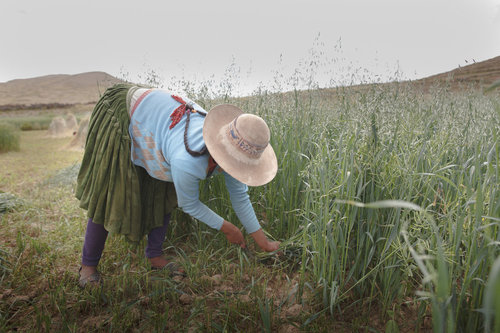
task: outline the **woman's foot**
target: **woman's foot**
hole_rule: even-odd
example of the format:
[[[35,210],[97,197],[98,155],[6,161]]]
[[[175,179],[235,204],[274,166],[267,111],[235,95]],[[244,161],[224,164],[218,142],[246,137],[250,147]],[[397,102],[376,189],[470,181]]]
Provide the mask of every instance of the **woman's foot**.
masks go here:
[[[86,285],[97,286],[98,286],[102,283],[102,279],[100,274],[97,270],[97,266],[88,266],[82,265],[79,270],[79,286],[84,289]]]
[[[150,263],[153,270],[165,270],[169,271],[170,275],[173,276],[175,275],[186,276],[185,272],[184,271],[181,266],[176,263],[171,261],[171,262],[167,261],[164,257],[160,256],[159,257],[149,258],[148,258]]]
[[[155,269],[161,269],[165,267],[169,262],[162,256],[158,256],[160,257],[148,258],[152,268]]]

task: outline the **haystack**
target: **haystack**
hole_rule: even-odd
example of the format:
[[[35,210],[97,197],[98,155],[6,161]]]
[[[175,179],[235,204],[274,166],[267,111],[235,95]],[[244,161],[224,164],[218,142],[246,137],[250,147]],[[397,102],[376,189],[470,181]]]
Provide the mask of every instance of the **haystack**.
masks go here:
[[[66,122],[64,118],[60,117],[57,117],[53,118],[49,126],[48,130],[48,134],[53,137],[60,137],[65,136],[67,135]]]
[[[72,114],[68,114],[65,118],[61,117],[54,117],[48,129],[48,134],[52,137],[58,138],[62,137],[66,137],[74,135],[78,128],[76,117]]]
[[[80,124],[72,140],[68,145],[68,149],[75,150],[83,150],[85,146],[88,129],[90,114],[89,114],[81,120]]]
[[[67,114],[65,118],[66,124],[67,129],[69,130],[76,131],[78,128],[78,123],[76,118],[74,114]]]

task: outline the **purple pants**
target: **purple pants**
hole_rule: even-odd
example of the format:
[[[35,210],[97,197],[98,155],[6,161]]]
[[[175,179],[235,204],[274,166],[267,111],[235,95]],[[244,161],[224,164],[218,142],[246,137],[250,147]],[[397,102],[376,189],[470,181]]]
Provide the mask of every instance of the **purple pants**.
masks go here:
[[[104,225],[94,223],[91,218],[89,218],[86,231],[82,255],[82,265],[89,266],[97,266],[101,257],[107,237],[108,233],[103,226]],[[170,213],[164,217],[163,226],[151,230],[148,235],[147,246],[145,252],[147,258],[153,258],[163,255],[162,246],[170,219]]]

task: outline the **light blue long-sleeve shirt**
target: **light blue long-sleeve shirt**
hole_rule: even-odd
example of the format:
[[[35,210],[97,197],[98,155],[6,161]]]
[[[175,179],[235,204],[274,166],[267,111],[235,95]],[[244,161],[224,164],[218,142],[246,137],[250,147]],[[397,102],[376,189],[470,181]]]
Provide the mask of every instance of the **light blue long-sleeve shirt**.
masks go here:
[[[185,212],[215,229],[220,230],[224,219],[214,212],[199,200],[199,181],[207,178],[209,154],[205,154],[199,157],[193,157],[186,150],[184,144],[184,133],[186,121],[186,114],[172,129],[168,129],[172,122],[170,118],[171,113],[181,104],[173,99],[168,91],[154,89],[149,92],[143,99],[139,99],[133,109],[129,130],[132,141],[132,163],[145,168],[149,175],[160,180],[173,182],[176,190],[179,207]],[[226,187],[230,195],[231,203],[238,217],[248,233],[256,232],[260,227],[248,195],[248,187],[217,167],[212,175],[224,174]],[[191,150],[198,151],[205,146],[202,130],[205,117],[197,113],[191,113],[188,134],[188,143]],[[193,105],[194,109],[206,112],[201,106],[186,98],[182,97],[183,100]]]

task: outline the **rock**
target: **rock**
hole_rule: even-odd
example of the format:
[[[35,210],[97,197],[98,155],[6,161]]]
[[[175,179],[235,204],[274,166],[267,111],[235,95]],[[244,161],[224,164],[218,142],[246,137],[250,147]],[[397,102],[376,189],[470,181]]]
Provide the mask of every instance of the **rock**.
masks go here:
[[[299,333],[300,331],[300,329],[291,324],[286,324],[279,328],[278,333]]]
[[[294,305],[286,309],[285,314],[288,317],[295,317],[301,314],[302,310],[302,306],[299,304],[294,304]]]
[[[213,275],[211,279],[212,279],[213,283],[218,286],[219,285],[222,283],[222,275],[218,274],[214,275]]]
[[[102,316],[94,316],[86,318],[82,323],[82,328],[86,328],[93,329],[91,330],[97,329],[104,325],[104,324],[108,319],[109,318],[105,315],[100,315]]]
[[[200,280],[203,284],[203,282],[208,284],[212,284],[213,282],[212,278],[210,276],[204,275],[200,277]]]
[[[139,321],[141,317],[141,313],[139,309],[136,307],[134,307],[128,312],[131,318],[134,322],[137,321]]]
[[[1,294],[0,295],[0,299],[5,299],[11,295],[13,290],[11,289],[7,289]]]
[[[218,289],[219,292],[233,292],[233,287],[229,285],[225,284],[221,285]]]
[[[180,275],[175,275],[172,279],[174,280],[172,281],[178,282],[182,281],[184,277]]]
[[[200,328],[196,325],[191,325],[193,326],[190,326],[187,332],[188,333],[193,333],[200,332]]]
[[[184,305],[187,305],[192,303],[193,301],[193,297],[187,294],[182,294],[179,298],[179,302]]]
[[[251,299],[249,295],[245,294],[244,295],[240,295],[239,298],[239,300],[243,303],[247,303],[251,302]]]
[[[30,297],[25,295],[19,295],[21,296],[16,296],[12,299],[10,300],[11,304],[13,304],[23,302],[28,302],[30,301]]]

